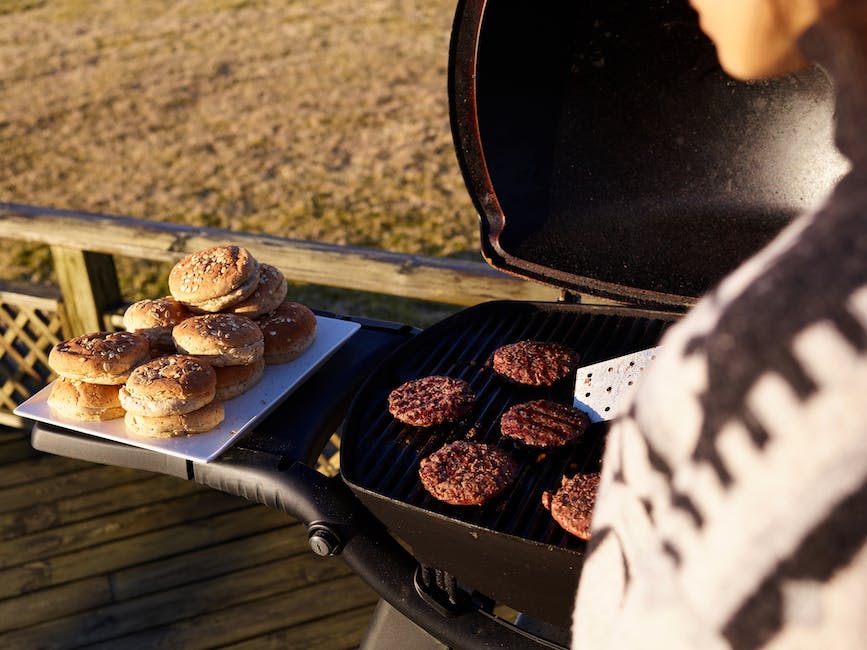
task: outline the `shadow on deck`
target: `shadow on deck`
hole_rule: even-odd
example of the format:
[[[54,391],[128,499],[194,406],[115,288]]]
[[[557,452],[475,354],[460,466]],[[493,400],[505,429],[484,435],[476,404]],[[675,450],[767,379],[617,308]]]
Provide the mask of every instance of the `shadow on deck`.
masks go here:
[[[305,527],[280,512],[190,482],[130,469],[104,466],[40,453],[30,447],[28,431],[0,428],[0,648],[181,648],[188,650],[208,648],[256,649],[279,648],[354,648],[360,643],[377,599],[373,592],[339,560],[320,558],[308,550]]]

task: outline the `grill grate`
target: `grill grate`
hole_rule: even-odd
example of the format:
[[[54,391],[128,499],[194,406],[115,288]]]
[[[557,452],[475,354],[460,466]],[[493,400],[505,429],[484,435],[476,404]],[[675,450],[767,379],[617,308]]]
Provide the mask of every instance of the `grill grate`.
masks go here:
[[[607,423],[592,424],[584,441],[577,446],[551,451],[531,449],[501,438],[498,421],[503,412],[517,402],[545,398],[571,404],[574,375],[552,387],[521,387],[500,377],[490,367],[491,354],[502,345],[524,339],[563,342],[580,352],[581,366],[655,345],[670,320],[664,317],[624,316],[622,312],[603,309],[581,309],[565,304],[487,303],[482,309],[468,309],[424,331],[389,358],[371,376],[354,401],[343,429],[341,470],[347,482],[398,504],[405,504],[494,531],[565,548],[582,548],[584,543],[562,530],[541,505],[542,492],[558,488],[562,475],[597,470]],[[417,473],[420,460],[448,441],[465,438],[506,448],[522,465],[514,485],[496,500],[479,507],[452,506],[435,500],[421,486]],[[461,423],[425,429],[407,426],[393,419],[387,411],[387,394],[404,381],[436,373],[466,380],[477,396],[473,414]]]

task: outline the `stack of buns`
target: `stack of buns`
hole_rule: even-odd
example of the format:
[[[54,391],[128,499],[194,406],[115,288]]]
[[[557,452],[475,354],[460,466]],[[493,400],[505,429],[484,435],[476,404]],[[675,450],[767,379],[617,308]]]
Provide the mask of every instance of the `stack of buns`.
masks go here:
[[[211,366],[190,356],[172,354],[159,357],[137,367],[119,392],[119,399],[125,411],[125,424],[128,431],[149,437],[169,437],[183,433],[188,434],[204,432],[213,429],[224,420],[223,402],[216,400],[216,373]]]
[[[245,316],[229,313],[211,313],[191,317],[175,327],[172,336],[178,351],[195,357],[219,370],[217,380],[220,399],[228,399],[239,395],[260,381],[264,371],[264,346],[262,332],[255,322]]]
[[[297,358],[311,345],[317,334],[317,318],[305,305],[286,301],[287,281],[278,268],[257,261],[244,247],[232,245],[211,247],[183,257],[170,271],[168,282],[171,296],[134,302],[123,314],[124,332],[99,332],[63,341],[52,348],[48,364],[61,377],[52,387],[48,406],[59,415],[73,420],[101,420],[122,417],[129,432],[154,438],[197,433],[218,427],[224,417],[223,401],[242,395],[261,380],[266,365],[286,363]]]
[[[120,386],[124,384],[134,368],[150,358],[150,346],[147,338],[138,333],[122,332],[99,332],[80,336],[60,342],[51,349],[48,360],[49,365],[60,378],[53,385],[48,398],[48,405],[54,411],[67,418],[88,421],[100,421],[122,416],[123,412],[118,397]]]

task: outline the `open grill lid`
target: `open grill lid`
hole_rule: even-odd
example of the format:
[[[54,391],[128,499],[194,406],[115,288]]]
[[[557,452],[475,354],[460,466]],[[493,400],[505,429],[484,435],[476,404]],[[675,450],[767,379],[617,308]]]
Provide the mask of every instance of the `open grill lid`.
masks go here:
[[[734,81],[719,68],[713,44],[701,32],[696,15],[685,0],[536,3],[524,1],[462,0],[458,7],[452,37],[449,92],[453,135],[465,180],[480,216],[482,253],[497,268],[569,290],[623,300],[634,304],[687,305],[735,266],[770,240],[793,216],[818,202],[848,165],[833,145],[833,100],[831,82],[819,66],[778,80],[748,83]]]

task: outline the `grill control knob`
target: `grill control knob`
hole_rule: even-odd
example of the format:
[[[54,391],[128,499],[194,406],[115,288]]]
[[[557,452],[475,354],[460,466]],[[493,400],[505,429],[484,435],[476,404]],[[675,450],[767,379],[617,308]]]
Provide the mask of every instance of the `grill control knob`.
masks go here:
[[[330,528],[322,524],[312,524],[308,530],[308,542],[313,552],[318,555],[324,557],[336,555],[341,551],[341,543],[339,538],[335,532]]]

